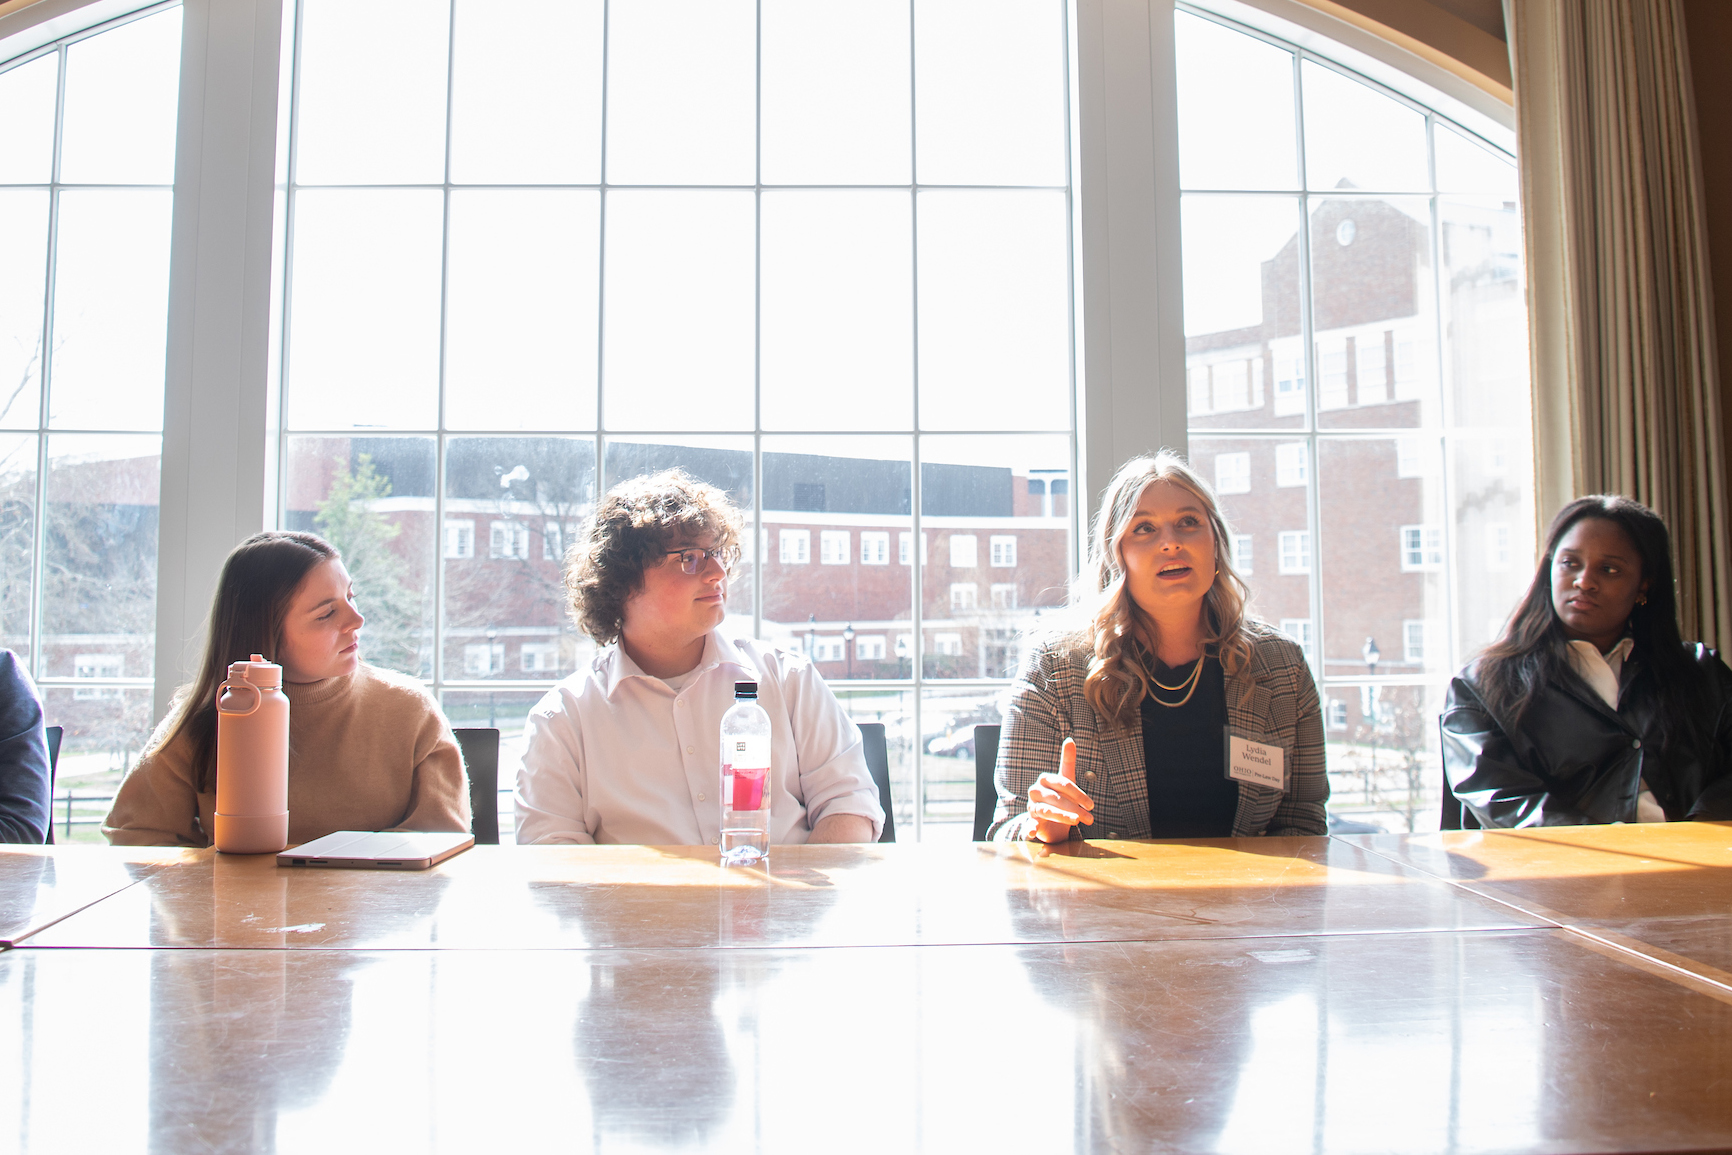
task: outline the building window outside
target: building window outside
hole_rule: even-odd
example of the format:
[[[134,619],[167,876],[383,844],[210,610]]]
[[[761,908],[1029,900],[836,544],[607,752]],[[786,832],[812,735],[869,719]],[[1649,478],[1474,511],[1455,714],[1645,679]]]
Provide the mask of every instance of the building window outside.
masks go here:
[[[1015,535],[991,535],[989,539],[989,552],[990,566],[994,568],[1008,568],[1015,567],[1017,563],[1017,539]]]
[[[471,519],[447,519],[445,526],[444,557],[448,559],[465,559],[474,557],[475,522]]]
[[[116,679],[124,677],[124,655],[82,653],[74,655],[73,674],[74,679]],[[119,687],[81,687],[74,690],[72,698],[76,701],[84,701],[110,699],[124,699],[126,691]]]
[[[1428,654],[1434,652],[1429,643],[1435,629],[1434,623],[1427,620],[1407,620],[1403,622],[1404,660],[1408,664],[1425,665],[1429,662]]]
[[[810,563],[810,530],[787,530],[780,530],[780,562],[785,565],[803,565]]]
[[[1309,531],[1281,531],[1278,536],[1278,546],[1279,556],[1278,569],[1281,574],[1309,574],[1311,569]]]
[[[815,639],[811,660],[815,662],[842,662],[846,660],[846,644],[844,639],[839,636],[820,636]]]
[[[1253,534],[1232,534],[1231,540],[1232,566],[1242,576],[1248,576],[1254,573],[1253,565],[1254,561]]]
[[[1427,525],[1406,525],[1399,528],[1402,572],[1420,572],[1440,570],[1444,565],[1443,531],[1441,526]]]
[[[952,612],[965,612],[972,611],[978,608],[978,583],[950,583],[950,607]]]
[[[939,656],[959,656],[963,653],[962,637],[961,633],[935,633],[933,637],[933,652]]]
[[[887,565],[889,561],[889,533],[884,531],[861,531],[860,536],[860,562],[864,565]]]
[[[521,647],[521,671],[528,673],[556,672],[559,668],[559,647],[557,643],[524,643]]]
[[[1278,487],[1301,487],[1308,484],[1308,446],[1303,442],[1288,442],[1276,445],[1276,481]]]
[[[1397,477],[1405,479],[1433,477],[1437,474],[1438,448],[1435,442],[1421,437],[1408,436],[1396,439],[1397,453]]]
[[[1487,523],[1486,530],[1487,540],[1486,569],[1491,572],[1506,572],[1511,568],[1512,554],[1512,535],[1511,526],[1506,522]]]
[[[883,635],[863,635],[856,638],[856,660],[863,661],[880,661],[885,659],[887,638]]]
[[[906,566],[911,565],[911,557],[912,533],[906,531],[898,533],[899,564]],[[920,563],[923,567],[928,562],[928,544],[927,535],[923,532],[920,536]]]
[[[563,545],[564,537],[559,521],[547,521],[543,523],[542,543],[543,547],[542,554],[544,561],[558,561],[563,559],[564,549]]]
[[[970,534],[952,534],[949,538],[949,563],[952,568],[973,568],[978,566],[978,537]]]
[[[1345,730],[1347,726],[1347,704],[1345,700],[1331,696],[1326,701],[1325,712],[1327,729],[1338,731]]]
[[[1280,622],[1280,630],[1299,644],[1307,660],[1311,660],[1313,653],[1313,644],[1312,623],[1310,619],[1282,618]]]
[[[846,565],[850,563],[850,555],[851,533],[846,530],[821,530],[820,535],[820,563],[826,565]]]
[[[1389,397],[1384,336],[1381,332],[1361,333],[1355,341],[1356,358],[1357,402],[1362,405],[1387,401]]]
[[[491,676],[502,671],[504,667],[504,653],[505,647],[503,643],[478,643],[464,645],[464,670],[468,676],[480,678]]]
[[[1251,492],[1251,480],[1250,454],[1241,452],[1218,454],[1215,459],[1215,487],[1219,494],[1237,494]]]
[[[993,583],[990,587],[991,607],[996,610],[1016,609],[1018,586],[1014,583]]]
[[[527,560],[529,556],[529,527],[526,523],[511,521],[493,521],[490,526],[490,558]]]

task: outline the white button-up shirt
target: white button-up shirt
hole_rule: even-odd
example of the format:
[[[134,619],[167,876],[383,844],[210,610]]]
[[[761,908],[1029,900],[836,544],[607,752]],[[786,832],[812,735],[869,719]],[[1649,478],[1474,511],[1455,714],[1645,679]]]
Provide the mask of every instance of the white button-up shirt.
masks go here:
[[[757,681],[759,705],[770,715],[772,731],[772,844],[805,843],[814,824],[831,813],[867,816],[878,835],[884,819],[864,757],[860,733],[810,662],[751,639],[730,640],[711,630],[694,676],[678,691],[640,669],[617,643],[602,650],[589,668],[560,681],[532,710],[526,724],[526,745],[515,783],[516,839],[518,843],[701,845],[720,841],[720,721],[733,702],[735,681]]]
[[[1603,656],[1593,643],[1581,640],[1569,641],[1569,658],[1574,671],[1597,693],[1610,709],[1617,711],[1621,694],[1621,673],[1624,662],[1633,648],[1633,638],[1625,637]]]

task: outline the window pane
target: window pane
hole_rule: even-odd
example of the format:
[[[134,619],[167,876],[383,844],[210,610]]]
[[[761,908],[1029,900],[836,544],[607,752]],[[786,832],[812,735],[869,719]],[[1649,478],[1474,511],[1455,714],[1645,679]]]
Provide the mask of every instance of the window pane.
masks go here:
[[[1442,422],[1436,372],[1435,281],[1431,250],[1430,203],[1424,198],[1328,198],[1311,201],[1311,242],[1319,421],[1323,428],[1432,426]]]
[[[604,419],[609,428],[627,430],[669,428],[750,430],[753,426],[755,232],[753,194],[746,192],[638,192],[609,193],[606,208],[604,367]]]
[[[913,690],[858,690],[838,688],[835,695],[855,723],[878,723],[885,727],[891,802],[897,842],[915,842],[914,819],[915,800],[914,765],[916,738],[914,733]]]
[[[1181,12],[1175,15],[1181,185],[1193,189],[1295,189],[1299,187],[1293,93],[1293,54],[1207,20]]]
[[[289,377],[287,393],[289,427],[297,429],[385,428],[432,428],[437,418],[442,224],[442,193],[430,190],[368,190],[364,191],[302,191],[295,199],[294,250],[289,312]]]
[[[450,0],[305,0],[301,7],[296,181],[305,184],[429,183],[444,180]]]
[[[756,176],[755,120],[756,100],[756,10],[748,0],[646,0],[642,3],[613,5],[608,12],[607,180],[615,184],[752,184]]]
[[[762,106],[763,181],[773,184],[907,183],[910,178],[909,5],[903,0],[860,0],[847,4],[815,4],[807,0],[766,0],[761,9],[763,53]]]
[[[1067,429],[1071,367],[1067,223],[1063,194],[1039,191],[921,192],[918,202],[919,346],[920,425],[926,429]]]
[[[171,206],[169,190],[70,190],[61,192],[55,281],[53,359],[49,398],[51,424],[59,428],[161,430],[162,425]]]
[[[906,192],[767,192],[762,197],[761,316],[761,403],[764,428],[841,431],[904,429],[912,427],[913,334],[911,200]]]
[[[1394,99],[1326,67],[1307,61],[1302,64],[1307,174],[1308,187],[1318,191],[1347,188],[1375,191],[1422,191],[1430,188],[1424,116]]]
[[[1330,782],[1329,813],[1391,831],[1436,831],[1439,826],[1442,759],[1437,721],[1443,707],[1443,685],[1413,686],[1335,684],[1324,691],[1326,758]]]
[[[172,184],[174,177],[182,10],[178,6],[69,45],[67,52],[60,180],[71,183],[113,183]]]
[[[599,193],[574,191],[462,190],[451,193],[446,314],[445,421],[449,429],[577,429],[594,427],[599,281]]]
[[[459,183],[598,183],[600,175],[603,2],[595,0],[457,0],[452,70],[451,179]]]
[[[0,107],[7,111],[0,119],[0,183],[46,183],[51,179],[55,108],[59,60],[58,53],[50,53],[33,61],[0,73]]]
[[[1063,605],[1069,569],[1069,440],[1059,436],[929,436],[921,439],[921,500],[924,530],[929,542],[923,585],[923,670],[927,678],[1008,678],[1017,672],[1024,633],[1037,624],[1041,610]],[[1062,482],[1062,495],[1051,492]]]
[[[38,439],[34,435],[0,434],[0,647],[15,650],[29,668],[31,662],[29,614],[34,552],[34,516],[36,501]]]
[[[922,841],[967,841],[971,840],[974,809],[974,727],[978,724],[1002,724],[1002,688],[967,689],[939,687],[922,692],[921,751],[925,781]]]
[[[107,844],[99,829],[122,779],[141,754],[153,730],[152,691],[146,688],[93,687],[56,688],[42,689],[45,719],[64,728],[56,770],[56,802],[53,808],[54,836],[58,844],[74,843]],[[69,827],[67,794],[73,795]],[[124,676],[137,676],[129,668]]]
[[[595,501],[594,441],[588,438],[485,437],[449,439],[445,459],[445,522],[472,521],[476,536],[471,551],[444,548],[444,679],[557,678],[577,670],[578,636],[564,607],[563,552],[577,536]]]
[[[1508,201],[1512,210],[1519,193],[1516,166],[1507,158],[1494,152],[1439,124],[1435,131],[1437,185],[1440,191],[1477,194]]]
[[[761,635],[767,641],[812,657],[820,673],[831,680],[911,677],[912,647],[897,642],[912,635],[911,569],[892,557],[898,535],[911,529],[912,438],[902,437],[764,437],[763,442],[763,505],[765,594]],[[783,548],[784,538],[810,543],[805,550]]]
[[[357,603],[366,620],[361,639],[361,657],[368,663],[425,678],[432,676],[434,501],[435,450],[432,438],[398,437],[297,437],[289,438],[284,528],[318,533],[340,549],[355,586]]]
[[[1349,677],[1367,672],[1366,642],[1375,640],[1378,675],[1444,675],[1449,669],[1448,633],[1449,607],[1445,570],[1446,513],[1440,437],[1417,436],[1404,446],[1401,439],[1319,439],[1319,452],[1324,629],[1324,675]],[[1437,644],[1420,657],[1404,644],[1406,621],[1429,622]]]
[[[49,438],[43,583],[43,671],[46,676],[74,676],[79,655],[102,654],[107,660],[108,676],[148,677],[153,671],[160,459],[159,436],[65,434]]]
[[[1191,428],[1301,428],[1305,421],[1307,367],[1301,327],[1299,268],[1299,214],[1297,198],[1187,195],[1181,200],[1188,409]]]
[[[48,195],[44,190],[0,190],[0,290],[0,428],[35,428],[39,418],[47,265]]]
[[[1219,502],[1234,541],[1235,566],[1251,591],[1251,610],[1267,621],[1308,620],[1313,616],[1310,604],[1309,481],[1308,447],[1305,442],[1271,438],[1191,437],[1190,461],[1206,477],[1216,477],[1225,462],[1244,461],[1246,489],[1239,493],[1218,490]]]
[[[916,0],[915,11],[917,179],[923,184],[1061,185],[1066,181],[1065,7],[1053,0]]]
[[[729,586],[726,631],[736,636],[751,636],[758,553],[749,546],[758,537],[751,518],[754,500],[752,439],[748,436],[716,437],[670,435],[640,438],[608,438],[605,447],[602,493],[625,480],[671,468],[680,468],[698,479],[721,488],[742,513],[742,554],[736,577]]]

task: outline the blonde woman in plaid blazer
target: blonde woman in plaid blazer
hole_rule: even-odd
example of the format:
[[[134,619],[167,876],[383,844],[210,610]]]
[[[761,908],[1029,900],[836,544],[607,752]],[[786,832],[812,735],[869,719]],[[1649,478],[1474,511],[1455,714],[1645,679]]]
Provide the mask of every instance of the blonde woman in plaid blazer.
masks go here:
[[[1074,628],[1047,636],[1033,647],[1010,693],[996,771],[999,802],[989,837],[1053,842],[1088,835],[1095,837],[1318,835],[1326,833],[1327,784],[1319,695],[1298,644],[1245,615],[1246,587],[1231,567],[1227,529],[1210,488],[1178,455],[1165,450],[1127,463],[1109,485],[1094,526],[1091,564],[1073,592]],[[1232,735],[1283,750],[1284,788],[1226,779],[1223,723]],[[1074,766],[1061,768],[1067,739],[1075,742]],[[1175,735],[1173,748],[1159,746],[1166,734]],[[1154,725],[1145,742],[1145,717]],[[1150,745],[1157,766],[1149,773]]]

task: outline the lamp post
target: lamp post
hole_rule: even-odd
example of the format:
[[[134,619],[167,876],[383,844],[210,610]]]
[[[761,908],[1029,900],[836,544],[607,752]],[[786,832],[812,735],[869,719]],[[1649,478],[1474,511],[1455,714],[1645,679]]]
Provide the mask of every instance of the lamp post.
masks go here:
[[[844,641],[845,654],[847,665],[846,679],[852,680],[852,659],[853,655],[852,644],[855,636],[855,632],[850,622],[843,630],[842,637]]]
[[[1362,702],[1362,713],[1368,718],[1371,729],[1371,761],[1370,774],[1375,776],[1377,761],[1377,741],[1379,690],[1375,684],[1368,684],[1365,689]],[[1368,636],[1362,648],[1362,657],[1368,667],[1369,676],[1375,679],[1377,666],[1381,655],[1373,637]],[[1370,797],[1369,777],[1366,786],[1367,802]]]
[[[500,669],[494,667],[496,628],[490,624],[487,631],[488,645],[488,667],[490,676],[500,673]],[[495,706],[495,698],[493,690],[489,690],[488,696],[489,714],[489,728],[496,727]]]
[[[809,613],[808,628],[806,639],[806,655],[810,661],[816,664],[815,645],[815,613]]]

